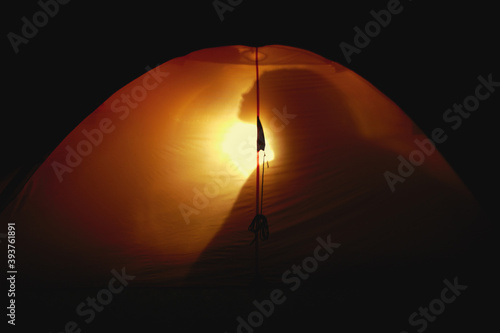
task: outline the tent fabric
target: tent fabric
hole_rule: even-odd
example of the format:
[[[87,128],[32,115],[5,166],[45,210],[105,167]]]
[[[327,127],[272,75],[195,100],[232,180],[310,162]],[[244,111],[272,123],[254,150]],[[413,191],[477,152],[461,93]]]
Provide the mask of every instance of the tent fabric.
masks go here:
[[[247,229],[255,214],[256,100],[255,47],[229,46],[201,50],[166,62],[121,88],[78,125],[60,144],[34,174],[9,208],[1,216],[2,221],[15,220],[18,227],[19,261],[24,264],[23,273],[37,283],[56,283],[60,285],[97,284],[107,280],[111,269],[124,267],[136,277],[133,284],[184,285],[245,285],[253,276],[254,247],[249,245],[254,236]],[[260,118],[266,137],[266,160],[263,211],[269,222],[270,238],[259,243],[261,273],[264,279],[279,282],[284,271],[313,253],[317,238],[331,236],[332,241],[341,244],[333,259],[322,265],[321,274],[329,275],[344,269],[377,263],[394,263],[412,260],[436,260],[460,251],[468,234],[481,219],[482,214],[472,196],[437,150],[392,192],[383,176],[385,171],[397,172],[399,154],[406,157],[417,148],[413,140],[426,137],[396,104],[363,78],[339,64],[307,51],[291,47],[272,45],[258,48],[260,92]]]

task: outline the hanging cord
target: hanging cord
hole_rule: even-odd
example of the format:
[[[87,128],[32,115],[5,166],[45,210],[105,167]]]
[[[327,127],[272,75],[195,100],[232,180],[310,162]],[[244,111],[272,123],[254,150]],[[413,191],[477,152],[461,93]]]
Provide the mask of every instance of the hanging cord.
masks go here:
[[[256,99],[257,133],[257,143],[256,166],[256,214],[259,214],[259,178],[260,174],[259,169],[259,144],[258,139],[259,141],[259,129],[258,125],[260,114],[260,91],[259,77],[258,54],[258,47],[256,47],[255,52],[256,52],[255,57],[256,79]]]
[[[267,240],[269,235],[269,231],[267,219],[262,213],[263,199],[264,171],[265,152],[264,151],[263,165],[262,170],[263,168],[261,191],[260,213],[259,210],[259,173],[260,175],[259,166],[259,150],[257,150],[257,158],[256,181],[256,215],[252,221],[248,228],[249,231],[254,233],[254,238],[250,244],[251,245],[256,243],[256,274],[258,274],[258,239]],[[259,119],[260,113],[260,102],[259,79],[258,54],[258,48],[256,48],[256,56],[255,60],[256,72],[257,108],[257,119]],[[258,134],[257,139],[258,141]]]
[[[261,198],[260,213],[262,216],[263,206],[263,198],[264,180],[264,174],[265,168],[264,168],[266,153],[265,155],[265,150],[264,153],[262,165],[262,177],[261,194]]]
[[[264,172],[265,168],[264,167],[266,154],[264,152],[264,156],[262,166],[263,171],[262,172],[261,200],[260,208],[260,212],[256,215],[251,223],[248,228],[249,231],[254,233],[255,236],[250,245],[254,244],[259,236],[261,240],[267,240],[269,236],[269,230],[267,218],[262,214],[263,210],[263,194],[264,176]],[[269,163],[268,166],[269,168]]]

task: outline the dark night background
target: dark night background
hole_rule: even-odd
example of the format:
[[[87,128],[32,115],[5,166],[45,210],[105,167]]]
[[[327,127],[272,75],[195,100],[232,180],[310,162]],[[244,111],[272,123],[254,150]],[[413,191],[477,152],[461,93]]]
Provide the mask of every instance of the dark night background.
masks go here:
[[[225,20],[221,22],[210,0],[198,1],[160,1],[122,2],[73,1],[60,6],[58,14],[15,54],[6,36],[10,31],[20,34],[23,15],[29,18],[40,9],[36,1],[5,2],[2,9],[3,99],[0,134],[2,157],[0,179],[12,179],[1,194],[2,209],[36,165],[40,163],[73,128],[117,90],[145,72],[147,66],[154,67],[169,60],[203,48],[238,44],[252,46],[280,44],[306,49],[348,67],[369,81],[402,108],[425,133],[429,134],[434,128],[445,126],[442,117],[444,111],[455,103],[462,103],[465,97],[474,93],[478,76],[493,73],[493,81],[500,81],[498,34],[498,11],[492,2],[480,1],[439,4],[425,0],[400,1],[404,8],[361,53],[352,55],[352,63],[347,63],[338,45],[343,41],[352,44],[355,26],[363,27],[372,18],[369,11],[386,9],[388,0],[357,2],[338,1],[326,2],[259,1],[244,0],[230,12],[225,12]],[[383,297],[373,304],[379,304],[378,313],[384,313],[384,321],[394,323],[394,333],[403,330],[416,331],[407,324],[408,315],[439,295],[443,279],[456,277],[470,288],[433,323],[429,324],[428,332],[447,332],[486,327],[486,322],[493,322],[495,291],[492,266],[499,264],[493,250],[493,233],[478,234],[478,247],[463,263],[457,262],[446,276],[432,271],[419,272],[430,288],[407,286],[409,295],[404,307],[385,303]],[[437,147],[462,179],[493,221],[497,220],[497,184],[498,164],[496,160],[500,87],[455,131],[448,130],[448,141]],[[62,314],[52,313],[53,332],[61,330],[67,318]],[[19,308],[18,321],[27,325],[30,320],[30,313],[23,313]],[[369,310],[363,306],[353,321],[364,321]],[[329,329],[335,332],[335,316],[326,312],[332,323]],[[226,326],[228,330],[237,327],[235,321]],[[286,315],[282,312],[279,320],[285,320]]]

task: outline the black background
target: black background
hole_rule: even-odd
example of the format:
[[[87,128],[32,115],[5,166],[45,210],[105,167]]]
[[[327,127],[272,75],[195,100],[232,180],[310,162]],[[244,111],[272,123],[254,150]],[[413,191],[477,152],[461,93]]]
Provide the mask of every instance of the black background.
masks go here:
[[[116,91],[146,71],[147,66],[154,67],[171,59],[204,48],[228,45],[258,46],[280,44],[306,49],[346,66],[369,81],[401,107],[426,134],[444,125],[442,117],[445,110],[474,92],[478,76],[492,73],[494,81],[500,81],[498,35],[500,31],[495,3],[485,1],[437,3],[423,0],[402,1],[403,10],[358,54],[353,54],[351,63],[347,63],[339,47],[340,42],[353,43],[355,25],[362,28],[371,18],[370,11],[386,8],[388,0],[358,2],[336,1],[331,2],[255,1],[245,0],[231,12],[226,12],[224,21],[220,20],[210,0],[200,1],[142,1],[138,2],[108,1],[73,1],[59,7],[59,13],[15,54],[6,36],[10,32],[20,34],[23,15],[30,19],[40,8],[35,1],[11,1],[2,5],[2,31],[5,36],[2,43],[3,81],[0,138],[2,179],[15,172],[13,182],[2,191],[2,206],[6,203],[34,166],[41,162],[74,127]],[[448,131],[449,139],[438,148],[494,221],[498,215],[496,209],[498,164],[496,160],[500,88],[455,131]],[[448,314],[448,323],[470,314],[475,305],[471,303],[462,313]],[[488,314],[478,312],[471,322],[485,320]],[[486,302],[490,296],[483,294],[476,297]]]

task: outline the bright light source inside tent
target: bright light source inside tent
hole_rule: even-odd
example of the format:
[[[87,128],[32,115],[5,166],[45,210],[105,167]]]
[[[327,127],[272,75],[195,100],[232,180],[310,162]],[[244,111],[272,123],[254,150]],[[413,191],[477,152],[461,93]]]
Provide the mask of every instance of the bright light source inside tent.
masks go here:
[[[237,166],[241,173],[246,177],[256,169],[256,149],[257,129],[256,125],[245,123],[237,123],[230,127],[223,140],[222,149]],[[270,161],[274,159],[274,152],[271,145],[273,140],[267,135],[265,127],[264,132],[266,139],[266,161]],[[261,164],[263,160],[264,152],[260,150],[259,159]]]

